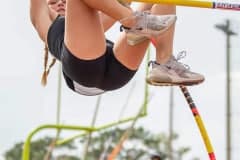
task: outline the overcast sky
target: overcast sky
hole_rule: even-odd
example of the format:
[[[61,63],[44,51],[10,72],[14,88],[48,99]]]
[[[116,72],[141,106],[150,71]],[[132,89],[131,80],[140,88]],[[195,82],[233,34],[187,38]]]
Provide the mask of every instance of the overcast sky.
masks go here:
[[[1,154],[9,148],[16,142],[23,141],[31,130],[42,124],[55,122],[57,83],[58,71],[58,65],[55,66],[50,75],[49,79],[49,83],[46,88],[42,88],[40,84],[40,79],[43,68],[43,46],[32,26],[29,20],[29,4],[28,0],[23,0],[19,1],[3,1],[0,13],[2,18],[0,34],[0,42],[1,46],[0,59],[0,143],[0,152]],[[240,33],[240,13],[231,11],[220,11],[214,10],[183,7],[178,7],[178,16],[174,46],[175,55],[182,50],[187,50],[188,53],[183,62],[189,65],[193,71],[199,72],[205,75],[206,80],[203,84],[189,88],[194,100],[197,105],[210,137],[218,160],[225,160],[226,147],[225,144],[225,73],[225,38],[223,33],[215,28],[214,25],[224,23],[227,18],[231,18],[233,30]],[[202,160],[208,159],[204,145],[195,122],[189,109],[179,89],[174,87],[175,104],[174,111],[174,130],[180,137],[174,146],[190,146],[192,149],[191,153],[186,156],[184,160],[189,160],[193,157],[198,157]],[[124,116],[129,116],[135,114],[142,102],[144,77],[144,70],[145,62],[141,68],[135,78],[126,86],[119,90],[104,94],[97,124],[100,125],[116,120],[126,97],[133,84],[136,83],[131,100]],[[76,94],[69,90],[63,82],[62,93],[62,109],[61,122],[66,124],[85,125],[90,124],[93,111],[96,101],[96,97],[87,97]],[[168,132],[169,87],[149,87],[153,96],[148,109],[148,116],[142,119],[138,124],[157,132]],[[232,76],[233,94],[232,98],[233,110],[232,116],[233,124],[233,160],[239,160],[240,158],[235,152],[240,151],[240,128],[235,121],[239,122],[240,112],[239,102],[240,76],[240,46],[240,38],[237,36],[232,38]],[[110,32],[106,33],[108,38],[115,40],[118,34],[118,25]],[[154,50],[152,50],[152,58],[154,58]]]

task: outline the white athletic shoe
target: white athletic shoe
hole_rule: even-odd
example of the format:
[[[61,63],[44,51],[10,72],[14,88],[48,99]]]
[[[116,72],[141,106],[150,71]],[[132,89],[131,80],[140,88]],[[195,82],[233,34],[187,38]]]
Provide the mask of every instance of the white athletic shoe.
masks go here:
[[[155,37],[166,31],[167,29],[175,23],[177,18],[176,15],[153,15],[148,12],[134,12],[134,13],[133,17],[129,17],[122,20],[121,21],[127,20],[133,18],[137,19],[136,20],[136,24],[134,27],[130,28],[122,26],[120,27],[123,29],[124,29],[127,35],[127,40],[129,45],[134,45],[143,41],[149,38]]]
[[[181,58],[185,57],[186,53],[181,51],[177,58],[173,57],[165,64],[159,64],[156,62],[150,62],[151,65],[152,63],[152,69],[149,73],[148,77],[147,78],[147,82],[152,85],[162,86],[181,85],[189,86],[192,85],[196,85],[203,82],[204,80],[204,76],[201,75],[201,74],[193,72],[190,71],[188,66],[178,62]]]

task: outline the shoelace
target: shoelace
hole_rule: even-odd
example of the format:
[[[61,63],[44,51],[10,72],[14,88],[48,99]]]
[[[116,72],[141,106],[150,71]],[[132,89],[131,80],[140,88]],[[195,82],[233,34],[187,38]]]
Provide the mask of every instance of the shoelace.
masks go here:
[[[185,50],[184,50],[180,52],[179,52],[176,58],[177,62],[178,61],[186,57],[187,54]]]
[[[187,54],[185,50],[180,52],[179,52],[176,58],[174,57],[171,58],[168,63],[165,64],[165,66],[173,69],[178,73],[180,74],[186,71],[189,71],[190,69],[191,68],[187,65],[179,61],[184,58],[185,58]]]
[[[182,51],[180,52],[179,52],[176,58],[174,57],[173,57],[165,64],[160,64],[155,61],[149,61],[148,64],[148,68],[151,65],[156,64],[154,65],[164,66],[164,68],[176,70],[175,71],[180,74],[185,72],[186,70],[190,70],[190,67],[187,65],[181,62],[178,62],[182,59],[186,57],[186,51]]]

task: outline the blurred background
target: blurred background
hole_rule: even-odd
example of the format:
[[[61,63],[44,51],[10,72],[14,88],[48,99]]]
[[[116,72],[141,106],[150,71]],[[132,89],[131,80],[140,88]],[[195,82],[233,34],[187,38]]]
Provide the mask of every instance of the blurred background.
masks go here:
[[[177,11],[178,19],[176,25],[174,45],[174,55],[183,50],[187,50],[187,56],[182,62],[189,65],[193,71],[201,73],[205,76],[206,80],[203,84],[197,86],[189,87],[190,92],[198,108],[210,138],[218,160],[239,160],[240,142],[240,128],[238,123],[240,118],[240,104],[239,100],[240,80],[240,13],[235,11],[214,10],[208,9],[186,7],[178,6]],[[30,23],[29,12],[29,1],[23,0],[21,1],[3,1],[0,13],[2,17],[0,36],[1,51],[0,56],[0,148],[0,160],[5,160],[4,156],[6,152],[13,147],[16,143],[25,141],[28,134],[36,127],[43,124],[56,123],[59,63],[51,71],[47,87],[43,88],[40,84],[40,80],[43,69],[44,44],[40,40],[37,34]],[[149,103],[147,116],[139,120],[136,125],[145,128],[153,133],[164,133],[168,135],[171,127],[174,133],[179,135],[178,140],[173,143],[173,148],[177,148],[180,146],[187,146],[192,150],[183,156],[182,160],[191,160],[195,157],[202,160],[209,159],[198,129],[191,112],[179,88],[173,87],[171,92],[171,87],[155,87],[149,86],[150,93],[152,97]],[[119,114],[131,91],[130,99],[122,117],[127,117],[135,115],[138,111],[143,101],[144,95],[145,73],[146,62],[144,61],[135,78],[127,85],[119,90],[107,93],[102,96],[100,108],[96,123],[96,125],[101,125],[118,120]],[[60,121],[62,124],[81,125],[90,125],[97,100],[97,97],[89,97],[78,95],[66,87],[65,82],[63,82],[61,88],[61,112]],[[119,33],[119,24],[117,24],[105,35],[110,39],[115,41]],[[42,137],[48,135],[55,135],[55,131],[43,131],[33,138]],[[151,45],[150,50],[152,60],[155,56],[154,49]],[[72,134],[72,133],[64,133],[64,136]]]

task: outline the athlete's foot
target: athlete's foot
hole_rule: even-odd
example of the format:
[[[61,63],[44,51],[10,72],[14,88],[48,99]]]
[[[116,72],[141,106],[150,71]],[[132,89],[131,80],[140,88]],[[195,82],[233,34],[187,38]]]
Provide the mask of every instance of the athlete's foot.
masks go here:
[[[204,80],[204,76],[198,73],[192,72],[190,70],[188,66],[183,64],[179,62],[179,59],[185,57],[186,53],[187,52],[181,52],[178,57],[178,58],[172,57],[168,62],[164,64],[160,64],[156,62],[150,62],[151,65],[152,63],[152,69],[149,73],[148,77],[147,78],[147,82],[152,85],[161,86],[185,85],[186,86],[196,85],[202,83]]]
[[[163,33],[164,32],[174,24],[176,20],[176,15],[152,15],[148,12],[134,12],[132,17],[129,17],[122,20],[120,21],[124,26],[124,22],[131,21],[136,21],[133,23],[135,23],[132,27],[128,27],[122,26],[121,29],[122,27],[125,31],[127,35],[127,39],[129,44],[132,45],[134,45],[143,41],[149,38],[155,37]]]

